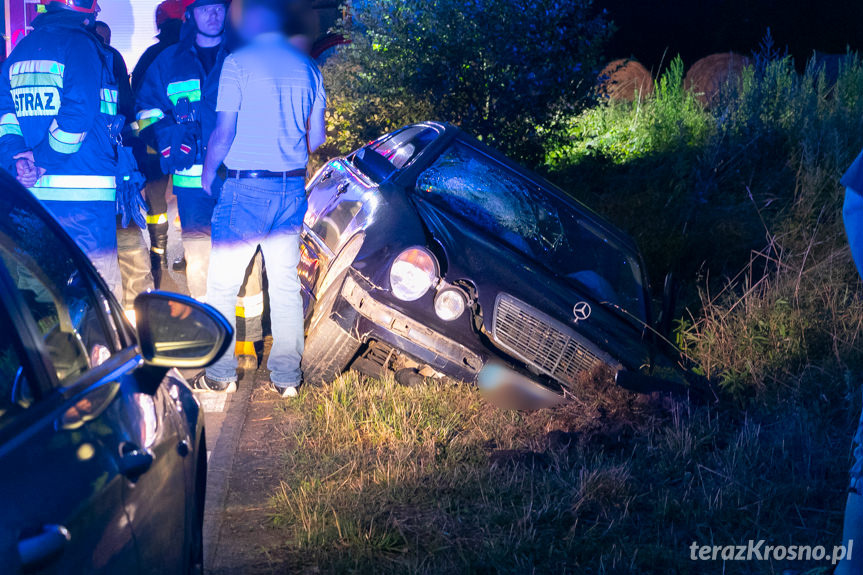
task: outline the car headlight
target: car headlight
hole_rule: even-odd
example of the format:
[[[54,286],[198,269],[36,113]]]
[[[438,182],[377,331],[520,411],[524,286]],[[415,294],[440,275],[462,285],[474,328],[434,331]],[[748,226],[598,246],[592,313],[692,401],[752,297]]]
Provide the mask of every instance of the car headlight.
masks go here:
[[[404,301],[415,301],[427,293],[437,282],[438,267],[437,262],[433,255],[424,249],[420,248],[411,248],[402,252],[396,259],[390,268],[390,283],[393,294],[398,298]]]
[[[460,317],[463,313],[466,307],[466,299],[464,295],[460,290],[451,288],[440,291],[435,298],[434,305],[435,311],[438,317],[445,321],[452,321]]]

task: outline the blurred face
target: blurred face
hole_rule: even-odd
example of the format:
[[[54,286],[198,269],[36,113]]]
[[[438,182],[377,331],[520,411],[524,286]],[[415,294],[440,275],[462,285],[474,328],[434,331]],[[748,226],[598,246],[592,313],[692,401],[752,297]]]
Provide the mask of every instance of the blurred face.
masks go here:
[[[194,8],[193,14],[198,30],[206,35],[213,36],[219,35],[223,31],[226,15],[226,9],[224,4],[215,4]]]

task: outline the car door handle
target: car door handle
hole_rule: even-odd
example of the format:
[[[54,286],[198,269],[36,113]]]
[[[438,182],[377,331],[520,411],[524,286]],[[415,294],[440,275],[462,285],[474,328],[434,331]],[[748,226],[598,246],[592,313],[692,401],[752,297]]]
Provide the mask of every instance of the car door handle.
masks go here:
[[[321,178],[320,183],[324,182],[329,179],[332,175],[333,171],[333,169],[328,169],[328,170],[324,172]]]
[[[338,196],[342,195],[347,192],[349,186],[348,182],[343,182],[337,187],[337,191],[336,196]]]
[[[128,443],[123,445],[122,450],[122,454],[119,461],[119,472],[134,482],[144,473],[149,470],[155,458],[150,451],[145,449],[141,449],[134,445]]]
[[[18,551],[22,568],[31,568],[45,565],[59,557],[66,545],[71,539],[70,533],[65,527],[58,525],[45,525],[39,534],[34,536],[20,539],[18,543]]]

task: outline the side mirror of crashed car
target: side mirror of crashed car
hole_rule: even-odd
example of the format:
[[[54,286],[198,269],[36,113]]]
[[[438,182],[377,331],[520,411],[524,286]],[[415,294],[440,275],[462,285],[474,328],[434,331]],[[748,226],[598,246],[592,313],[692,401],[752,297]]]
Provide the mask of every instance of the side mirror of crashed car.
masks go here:
[[[201,368],[211,365],[226,352],[232,341],[233,329],[228,321],[212,307],[185,296],[165,292],[151,291],[138,296],[135,301],[136,327],[142,355],[147,365],[158,367]]]

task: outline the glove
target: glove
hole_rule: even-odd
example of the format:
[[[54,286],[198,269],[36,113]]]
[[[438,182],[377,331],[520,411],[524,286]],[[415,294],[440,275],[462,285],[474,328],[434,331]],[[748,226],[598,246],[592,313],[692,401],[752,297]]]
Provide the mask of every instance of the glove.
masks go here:
[[[125,176],[123,180],[117,182],[117,212],[121,217],[121,224],[123,228],[127,228],[132,220],[140,229],[146,229],[146,219],[143,213],[147,210],[147,206],[140,192],[145,182],[143,176],[139,172],[135,172],[131,175]]]
[[[197,143],[194,132],[182,125],[178,125],[174,132],[170,154],[173,171],[185,170],[194,165],[197,153]]]
[[[146,229],[146,220],[143,213],[147,208],[141,193],[146,183],[144,176],[139,172],[131,147],[119,147],[118,152],[118,167],[116,199],[117,214],[121,216],[121,224],[123,228],[127,228],[131,220],[142,229]]]

